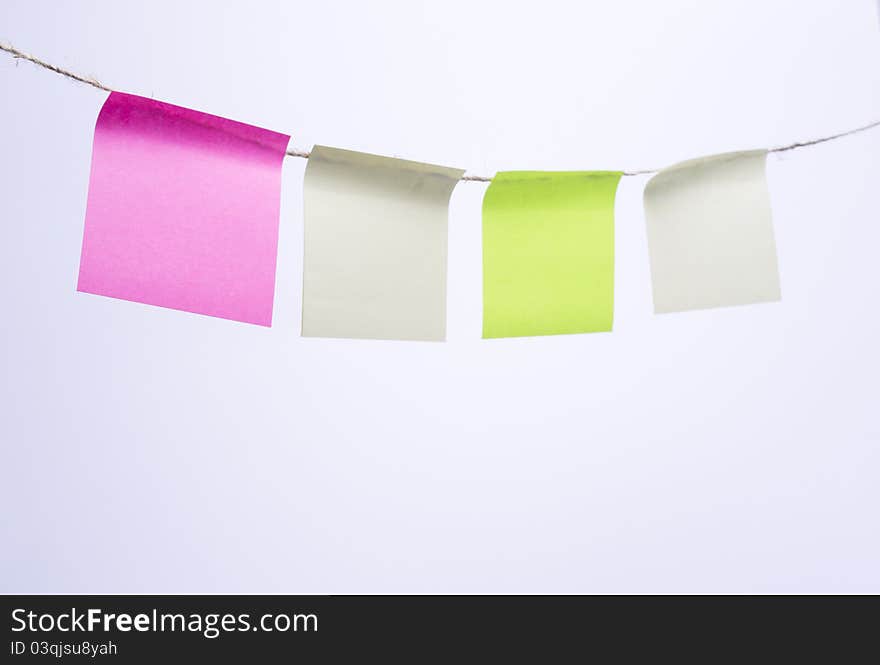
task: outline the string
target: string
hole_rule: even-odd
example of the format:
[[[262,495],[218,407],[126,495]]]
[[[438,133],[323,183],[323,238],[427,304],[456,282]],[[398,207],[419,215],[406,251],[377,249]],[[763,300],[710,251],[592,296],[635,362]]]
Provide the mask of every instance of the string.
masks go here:
[[[89,85],[97,89],[107,92],[114,91],[91,76],[80,75],[19,50],[11,45],[0,42],[0,50],[7,52],[14,58],[24,60],[72,80]],[[813,139],[803,140],[767,149],[769,153],[779,153],[812,146],[840,139],[871,130],[880,126],[880,119],[865,125],[847,130],[834,134]],[[621,172],[623,176],[637,176],[656,174],[661,169],[642,169]],[[461,176],[460,181],[473,182],[491,182],[493,176],[473,175],[465,175]],[[291,157],[309,159],[310,151],[288,149],[285,154]]]
[[[112,90],[91,77],[82,76],[42,60],[32,55],[22,52],[10,45],[0,42],[0,49],[9,53],[16,59],[21,59],[26,60],[46,69],[76,81],[87,84],[104,91],[112,92]]]

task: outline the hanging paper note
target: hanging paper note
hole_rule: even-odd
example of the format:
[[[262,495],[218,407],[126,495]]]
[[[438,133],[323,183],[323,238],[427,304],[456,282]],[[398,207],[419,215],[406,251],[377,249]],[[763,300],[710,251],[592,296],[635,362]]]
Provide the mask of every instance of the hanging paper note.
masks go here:
[[[79,291],[268,326],[272,319],[280,202],[281,168],[289,136],[138,96],[112,92],[101,109],[96,126],[78,285]]]
[[[464,171],[460,170],[315,145],[306,169],[304,187],[305,237],[302,332],[303,336],[419,340],[445,340],[448,205],[452,190]]]
[[[617,172],[502,172],[495,176],[486,192],[483,203],[483,338],[598,332],[612,330],[614,291],[614,201],[621,174]]]
[[[762,150],[719,155],[684,162],[663,170],[647,184],[644,197],[655,312],[661,313],[775,301],[781,298],[770,203],[765,171],[766,152]]]

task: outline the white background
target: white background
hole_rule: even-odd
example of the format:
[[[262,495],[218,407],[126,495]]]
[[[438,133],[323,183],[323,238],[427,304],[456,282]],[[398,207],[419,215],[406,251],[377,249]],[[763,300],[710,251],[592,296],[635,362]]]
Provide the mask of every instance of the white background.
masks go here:
[[[447,344],[300,339],[303,160],[286,159],[274,327],[261,328],[75,292],[94,122],[105,95],[0,53],[0,336],[0,503],[0,591],[11,592],[880,592],[880,427],[878,423],[880,228],[880,131],[770,158],[769,173],[783,290],[782,303],[654,317],[639,178],[624,179],[617,200],[617,277],[615,331],[611,334],[482,341],[481,330],[480,204],[485,184],[460,183],[451,203]],[[457,1],[343,2],[57,2],[6,0],[0,6],[0,39],[117,88],[290,133],[297,148],[323,144],[492,172],[497,169],[632,169],[658,166],[708,153],[768,146],[828,134],[880,118],[880,29],[872,0]]]

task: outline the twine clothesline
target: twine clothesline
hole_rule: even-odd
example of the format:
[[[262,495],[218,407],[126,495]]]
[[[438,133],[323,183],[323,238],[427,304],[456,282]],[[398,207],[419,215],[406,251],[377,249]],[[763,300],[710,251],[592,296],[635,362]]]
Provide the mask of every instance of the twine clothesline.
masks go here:
[[[19,50],[11,45],[0,42],[0,50],[7,52],[14,58],[28,61],[38,66],[77,82],[89,85],[97,89],[107,92],[114,90],[106,86],[93,77],[78,74]],[[880,119],[870,123],[834,134],[813,139],[804,140],[767,149],[768,153],[779,153],[816,145],[840,139],[864,132],[880,126]],[[464,174],[459,180],[470,182],[491,182],[493,176],[473,175]],[[622,176],[639,176],[657,173],[660,169],[640,169],[622,172]],[[311,152],[291,148],[286,151],[286,155],[291,157],[309,159]]]

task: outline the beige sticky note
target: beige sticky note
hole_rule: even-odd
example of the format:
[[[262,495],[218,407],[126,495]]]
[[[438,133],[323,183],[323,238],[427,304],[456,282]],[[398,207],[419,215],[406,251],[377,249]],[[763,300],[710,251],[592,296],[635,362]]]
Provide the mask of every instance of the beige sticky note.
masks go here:
[[[781,298],[776,249],[766,174],[766,150],[717,155],[684,162],[663,170],[650,181],[645,189],[644,200],[655,312],[661,313],[775,301]]]
[[[315,145],[306,167],[304,187],[304,217],[305,221],[302,336],[416,340],[445,340],[446,327],[446,295],[448,208],[451,193],[463,172],[462,170]]]

